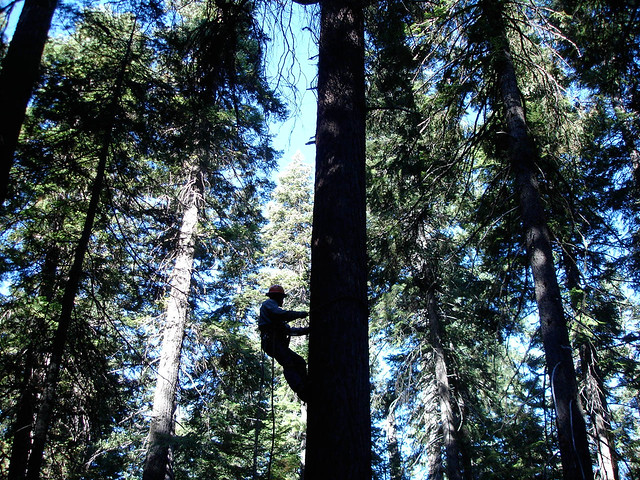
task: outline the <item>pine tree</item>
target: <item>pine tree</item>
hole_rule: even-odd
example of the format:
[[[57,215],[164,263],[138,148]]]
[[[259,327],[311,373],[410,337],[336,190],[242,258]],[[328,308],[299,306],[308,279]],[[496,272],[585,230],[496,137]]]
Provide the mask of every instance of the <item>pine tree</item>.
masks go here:
[[[8,194],[10,171],[14,161],[14,156],[21,127],[24,120],[28,102],[38,79],[41,59],[54,12],[57,6],[57,0],[25,0],[12,40],[2,61],[2,68],[0,72],[0,102],[3,106],[3,114],[0,121],[0,207],[4,203]]]
[[[73,321],[72,314],[83,272],[83,265],[99,206],[115,121],[116,107],[122,93],[122,87],[131,52],[131,42],[134,36],[131,32],[125,51],[122,54],[118,77],[116,79],[114,89],[107,106],[107,120],[99,134],[101,143],[95,177],[90,188],[90,199],[82,229],[81,236],[74,249],[73,259],[64,288],[64,293],[61,297],[56,331],[51,345],[48,350],[48,365],[43,381],[43,392],[38,409],[37,418],[33,428],[33,441],[31,446],[22,442],[18,436],[14,437],[14,445],[12,457],[17,463],[10,468],[10,473],[19,479],[24,474],[25,458],[29,457],[26,473],[26,478],[39,478],[43,457],[43,452],[52,420],[53,409],[58,395],[58,385],[63,367],[62,362],[67,348],[69,333]],[[23,386],[28,389],[32,387],[27,383]],[[25,425],[28,433],[31,427]],[[27,373],[32,367],[26,366]],[[23,397],[23,401],[30,401]]]
[[[311,296],[311,328],[309,350],[309,371],[311,386],[308,414],[306,464],[305,477],[310,480],[324,478],[347,479],[370,479],[371,473],[367,307],[365,207],[365,119],[363,6],[359,1],[323,0],[321,6],[318,76],[318,105],[316,139],[316,171],[312,243]]]
[[[553,394],[564,478],[593,478],[585,425],[577,393],[577,381],[571,353],[571,346],[553,259],[550,233],[546,221],[534,167],[539,162],[533,141],[528,131],[521,91],[518,86],[516,72],[506,30],[506,12],[502,3],[487,1],[480,4],[483,19],[486,23],[486,32],[493,32],[488,52],[492,57],[508,141],[508,160],[515,179],[515,190],[519,200],[523,231],[534,283],[536,299],[540,315],[541,333],[545,351],[545,356]]]
[[[189,305],[194,277],[194,261],[199,261],[199,270],[211,263],[218,269],[233,268],[233,263],[240,255],[217,259],[196,257],[204,234],[212,234],[211,245],[227,240],[234,249],[244,251],[243,222],[250,228],[261,217],[251,204],[261,193],[259,171],[270,166],[273,157],[263,125],[265,115],[280,112],[280,105],[265,84],[260,54],[260,32],[254,21],[252,7],[244,2],[209,2],[183,18],[183,25],[167,35],[167,43],[171,47],[165,60],[168,73],[177,76],[179,101],[171,104],[177,115],[167,119],[178,133],[172,140],[182,145],[181,155],[189,155],[186,170],[193,173],[186,179],[180,202],[184,204],[181,233],[175,244],[173,272],[169,282],[168,302],[164,316],[162,348],[153,405],[153,416],[143,477],[147,479],[163,478],[172,471],[171,445],[175,443],[175,409],[179,387],[179,370],[185,335],[192,309]],[[197,225],[207,218],[213,226],[196,235]],[[176,162],[176,152],[162,151],[162,155],[170,162]],[[187,111],[181,106],[181,101],[190,106]],[[217,261],[225,267],[216,266]]]
[[[144,466],[143,480],[162,479],[171,475],[170,456],[171,437],[174,433],[174,418],[177,386],[183,339],[189,314],[189,298],[192,276],[197,229],[204,188],[204,178],[197,163],[192,165],[186,164],[187,173],[184,185],[180,192],[179,201],[183,210],[179,237],[174,252],[175,259],[169,282],[168,295],[158,369],[158,377],[154,392],[152,419],[149,436],[149,446]]]

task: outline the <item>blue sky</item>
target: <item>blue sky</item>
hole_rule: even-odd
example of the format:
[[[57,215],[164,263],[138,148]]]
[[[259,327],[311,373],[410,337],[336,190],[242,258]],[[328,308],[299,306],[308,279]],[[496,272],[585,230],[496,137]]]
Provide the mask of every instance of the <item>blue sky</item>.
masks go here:
[[[274,84],[279,76],[284,79],[280,82],[280,90],[288,104],[289,118],[283,123],[278,122],[271,125],[270,130],[274,137],[273,141],[275,149],[281,152],[280,169],[287,165],[296,152],[301,152],[308,164],[315,165],[315,145],[306,145],[315,135],[317,97],[314,90],[317,70],[317,48],[310,30],[311,16],[316,7],[312,6],[306,7],[291,2],[291,13],[291,18],[281,21],[287,25],[286,40],[280,28],[270,29],[269,34],[272,40],[267,48],[266,55],[267,74]],[[296,92],[284,84],[291,83],[295,85]],[[288,54],[284,50],[284,44],[290,45]]]
[[[315,136],[316,110],[316,91],[308,90],[314,86],[317,69],[317,47],[311,33],[311,17],[318,7],[312,6],[305,7],[290,1],[290,8],[282,7],[285,16],[290,15],[290,19],[279,19],[287,30],[285,39],[281,28],[270,28],[269,35],[272,39],[267,49],[267,73],[275,82],[279,74],[285,79],[280,84],[290,83],[294,85],[297,92],[286,86],[281,86],[280,90],[288,104],[289,116],[285,122],[274,122],[270,127],[275,149],[281,152],[280,169],[288,163],[296,152],[300,151],[308,164],[315,164],[315,146],[306,144]],[[10,17],[6,34],[10,39],[22,8],[23,2],[19,2],[14,8]],[[283,45],[289,45],[291,51],[285,55]],[[0,0],[0,4],[4,5],[9,0]],[[272,20],[265,24],[274,24]]]

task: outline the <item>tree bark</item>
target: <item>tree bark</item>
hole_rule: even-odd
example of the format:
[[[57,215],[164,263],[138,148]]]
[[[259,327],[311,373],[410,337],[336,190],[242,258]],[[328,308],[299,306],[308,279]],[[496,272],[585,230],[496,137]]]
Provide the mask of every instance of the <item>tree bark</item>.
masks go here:
[[[11,168],[14,162],[14,156],[21,127],[24,120],[28,103],[38,78],[42,55],[47,38],[53,14],[57,5],[57,0],[25,0],[22,11],[6,55],[2,62],[2,69],[0,73],[0,104],[3,110],[0,116],[0,207],[6,201],[8,193],[9,177]]]
[[[596,348],[589,340],[589,333],[585,332],[578,335],[579,340],[578,347],[580,356],[581,372],[580,379],[582,387],[581,391],[587,413],[591,421],[592,428],[601,480],[619,480],[619,473],[612,436],[610,421],[611,416],[605,393],[605,384],[599,367]],[[563,262],[566,274],[566,287],[571,291],[582,290],[580,283],[580,274],[575,261],[575,257],[569,245],[563,245]],[[572,309],[578,317],[582,317],[584,313],[583,299],[578,297],[574,292],[572,296]]]
[[[426,273],[428,284],[423,287],[427,308],[427,313],[429,324],[430,343],[433,351],[436,388],[436,393],[440,409],[440,418],[445,454],[445,467],[448,480],[462,480],[460,457],[460,448],[457,436],[458,420],[453,407],[444,348],[442,342],[442,328],[433,281],[428,281],[432,276]]]
[[[503,13],[496,2],[489,0],[485,2],[485,14],[489,16],[489,22],[496,34],[495,40],[492,44],[500,96],[503,105],[509,142],[509,160],[515,179],[515,187],[519,195],[522,224],[529,261],[534,281],[535,295],[540,317],[541,332],[554,403],[563,476],[566,480],[593,479],[593,474],[583,413],[578,400],[576,374],[573,362],[571,346],[553,259],[551,241],[535,173],[536,152],[528,131],[524,109],[503,21]]]
[[[88,247],[96,215],[98,211],[100,195],[102,191],[109,149],[111,141],[111,129],[105,138],[101,149],[98,167],[91,191],[91,196],[81,236],[75,249],[73,262],[65,288],[61,304],[61,311],[51,348],[51,354],[45,378],[44,392],[38,412],[33,435],[33,442],[28,464],[26,480],[39,480],[42,465],[44,448],[52,419],[52,414],[56,398],[57,389],[69,328],[71,324],[75,300],[83,270],[83,263]]]
[[[311,329],[309,343],[310,398],[308,404],[308,425],[305,480],[328,479],[371,480],[371,457],[368,348],[368,324],[365,207],[365,122],[363,5],[357,0],[322,0],[321,5],[321,28],[319,50],[316,174],[312,242],[311,296]]]
[[[187,320],[189,315],[189,295],[192,276],[196,235],[203,190],[202,173],[198,167],[194,167],[181,193],[185,209],[182,217],[180,233],[175,252],[175,262],[169,284],[169,295],[165,315],[165,320],[157,379],[154,394],[152,417],[148,443],[148,447],[143,474],[143,480],[163,480],[173,478],[170,459],[171,445],[175,422],[174,416],[179,375],[180,359]]]
[[[89,246],[90,239],[100,202],[116,118],[115,110],[120,98],[126,70],[128,65],[136,26],[135,21],[118,76],[115,83],[114,91],[109,107],[111,118],[105,128],[98,157],[98,163],[95,176],[90,193],[90,199],[81,235],[74,251],[74,257],[61,301],[61,311],[51,348],[51,354],[45,377],[44,391],[38,411],[34,429],[32,447],[29,457],[26,480],[39,480],[45,444],[52,419],[53,410],[56,400],[57,389],[69,330],[71,323],[75,300],[83,272],[83,262]]]
[[[35,372],[38,356],[37,344],[40,339],[33,339],[29,343],[23,356],[25,363],[20,395],[16,410],[17,414],[13,426],[11,451],[8,476],[8,480],[22,480],[26,475],[31,447],[31,437],[36,413],[37,399],[37,376]],[[53,302],[55,291],[55,280],[60,258],[60,246],[53,244],[47,250],[42,269],[42,280],[39,295],[48,302]],[[45,331],[42,317],[35,317],[33,327],[35,331]]]

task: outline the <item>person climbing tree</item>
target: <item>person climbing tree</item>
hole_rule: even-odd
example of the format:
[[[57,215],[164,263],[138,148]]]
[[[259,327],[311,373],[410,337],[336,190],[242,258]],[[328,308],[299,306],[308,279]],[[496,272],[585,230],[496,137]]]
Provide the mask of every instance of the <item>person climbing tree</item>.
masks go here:
[[[306,362],[302,357],[291,350],[289,346],[291,336],[300,336],[308,333],[309,327],[297,328],[287,324],[295,319],[308,317],[308,312],[287,310],[281,309],[286,294],[283,287],[279,285],[272,285],[266,294],[270,298],[261,305],[258,326],[260,331],[262,349],[282,366],[285,379],[291,388],[303,402],[307,403],[307,385],[308,379],[307,375]]]

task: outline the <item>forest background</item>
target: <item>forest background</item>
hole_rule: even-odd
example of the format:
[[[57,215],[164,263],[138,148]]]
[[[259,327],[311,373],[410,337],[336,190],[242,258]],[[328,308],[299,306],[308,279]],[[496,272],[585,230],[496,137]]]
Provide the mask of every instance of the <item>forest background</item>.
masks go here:
[[[52,4],[56,12],[17,145],[2,210],[0,352],[0,473],[9,479],[134,478],[210,478],[300,478],[304,471],[305,409],[284,382],[278,367],[262,354],[256,329],[256,311],[270,283],[283,284],[292,310],[309,308],[314,170],[301,155],[281,154],[282,145],[311,149],[315,121],[300,115],[301,101],[313,100],[315,51],[299,40],[304,31],[317,43],[320,6],[230,0]],[[591,479],[640,478],[638,315],[638,135],[640,106],[637,2],[507,1],[500,0],[417,2],[386,0],[365,5],[367,125],[367,234],[372,476],[381,479],[569,478],[564,459],[559,395],[573,396],[570,420],[584,419]],[[532,172],[551,251],[566,337],[559,345],[572,364],[569,379],[558,386],[544,315],[522,192],[522,170]],[[510,122],[519,104],[529,140],[529,162],[523,168],[511,158],[515,134]],[[9,29],[18,14],[19,2],[2,4],[2,75],[9,71]],[[505,95],[509,64],[519,89],[516,96]],[[288,114],[305,132],[292,136],[290,126],[278,127]],[[12,92],[2,83],[4,109]],[[296,341],[294,347],[306,357],[306,342]]]

